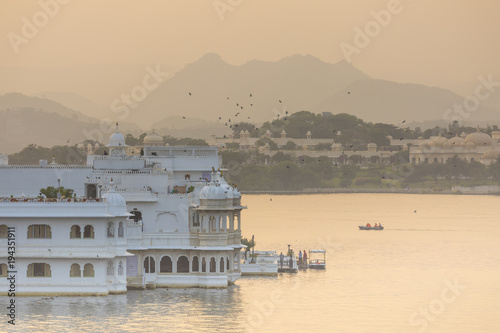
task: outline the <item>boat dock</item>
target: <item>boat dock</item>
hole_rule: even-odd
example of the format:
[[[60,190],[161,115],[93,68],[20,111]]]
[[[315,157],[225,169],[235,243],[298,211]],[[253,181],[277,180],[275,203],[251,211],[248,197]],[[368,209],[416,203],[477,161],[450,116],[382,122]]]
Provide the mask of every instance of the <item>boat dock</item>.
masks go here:
[[[278,256],[276,251],[256,251],[251,254],[251,256],[242,262],[241,267],[241,276],[277,276],[278,272]]]
[[[326,269],[326,250],[309,250],[309,255],[307,259],[301,260],[302,258],[296,256],[294,251],[289,248],[286,256],[282,254],[278,255],[276,251],[255,251],[252,253],[240,264],[241,268],[241,276],[276,276],[280,273],[298,273],[299,270],[316,269]],[[318,254],[321,258],[317,258]]]
[[[297,273],[298,271],[297,259],[296,258],[294,254],[293,256],[293,251],[291,256],[283,256],[283,260],[279,259],[278,264],[278,273]]]

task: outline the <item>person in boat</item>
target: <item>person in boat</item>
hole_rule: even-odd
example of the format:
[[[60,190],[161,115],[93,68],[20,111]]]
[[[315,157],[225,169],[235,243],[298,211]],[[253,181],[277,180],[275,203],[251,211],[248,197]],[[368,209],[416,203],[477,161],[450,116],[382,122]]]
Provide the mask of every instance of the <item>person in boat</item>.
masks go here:
[[[283,266],[284,260],[284,256],[282,252],[281,251],[280,258],[280,263],[281,269]]]
[[[376,222],[374,226],[375,228],[378,227]]]
[[[366,227],[369,228],[371,227],[370,223],[367,223]]]
[[[307,254],[305,250],[303,252],[303,261],[306,265],[307,263]]]
[[[378,227],[380,227],[378,228],[382,227],[381,223],[379,223]]]
[[[299,264],[302,264],[302,260],[303,254],[302,256],[302,251],[299,251]]]

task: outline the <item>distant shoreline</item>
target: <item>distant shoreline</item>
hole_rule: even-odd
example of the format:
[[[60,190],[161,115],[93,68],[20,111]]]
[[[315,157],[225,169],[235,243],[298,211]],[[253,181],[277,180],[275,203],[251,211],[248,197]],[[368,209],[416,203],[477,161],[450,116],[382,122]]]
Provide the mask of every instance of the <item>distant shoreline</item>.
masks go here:
[[[310,189],[287,191],[246,191],[240,190],[242,194],[262,194],[285,195],[293,195],[316,194],[335,194],[340,193],[344,194],[347,193],[358,194],[363,193],[376,194],[381,193],[388,194],[386,193],[405,194],[427,194],[460,195],[500,195],[500,192],[461,192],[457,191],[451,192],[450,190],[444,191],[434,191],[431,189],[365,189],[346,189],[335,188],[331,189]]]

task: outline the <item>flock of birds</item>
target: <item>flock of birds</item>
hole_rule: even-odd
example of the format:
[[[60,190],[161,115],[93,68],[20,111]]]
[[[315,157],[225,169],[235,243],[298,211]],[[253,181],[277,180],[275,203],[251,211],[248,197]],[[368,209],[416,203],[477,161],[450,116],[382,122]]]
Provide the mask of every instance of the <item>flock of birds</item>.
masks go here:
[[[235,118],[238,117],[245,108],[238,100],[235,104],[238,111],[234,115]],[[234,120],[232,123],[231,118],[228,118],[225,122],[224,126],[229,126],[229,128],[233,128],[233,123],[236,128],[239,124],[234,124]],[[253,98],[253,94],[249,92],[250,103],[248,103],[250,108],[254,106],[252,98]],[[218,116],[218,120],[220,121],[224,121],[222,116]],[[189,97],[190,96],[194,96],[192,92],[188,92]],[[285,110],[284,114],[285,116],[289,114],[288,111]],[[283,103],[282,99],[278,99],[278,103]],[[279,119],[281,115],[277,113],[277,118]],[[247,114],[247,119],[251,119],[252,118],[248,115]],[[226,100],[230,100],[230,97],[226,97]],[[186,119],[185,115],[181,118]],[[286,120],[286,117],[283,119]]]
[[[277,114],[277,118],[283,117],[283,120],[286,121],[287,117],[286,116],[290,113],[286,110],[284,110],[283,115]],[[224,125],[229,127],[230,128],[234,127],[231,123],[231,118],[228,118]],[[239,104],[241,103],[240,102],[236,102],[236,107],[240,110],[244,110],[244,106]],[[250,103],[249,102],[249,106],[252,107],[254,106],[253,101],[252,99]],[[234,117],[238,117],[239,116],[241,112],[236,112],[238,113],[235,113]],[[249,92],[249,97],[251,100],[254,94],[250,93]],[[283,103],[282,99],[278,99],[278,103],[282,104]],[[188,93],[189,96],[193,96],[193,94],[190,90]],[[221,116],[220,117],[219,115],[218,120],[223,120]],[[230,97],[226,97],[226,100],[230,100]],[[251,119],[251,117],[247,115],[247,119]],[[350,90],[349,92],[348,90],[347,94],[351,94]],[[186,119],[185,115],[181,118]],[[235,124],[234,126],[236,127],[239,125]],[[335,132],[335,130],[332,131]]]

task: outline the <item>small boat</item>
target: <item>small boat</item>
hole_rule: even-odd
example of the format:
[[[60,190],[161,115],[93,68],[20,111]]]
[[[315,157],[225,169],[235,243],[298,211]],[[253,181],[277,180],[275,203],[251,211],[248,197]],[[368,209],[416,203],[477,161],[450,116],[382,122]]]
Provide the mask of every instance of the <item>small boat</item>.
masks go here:
[[[384,228],[383,226],[379,226],[375,227],[371,226],[370,227],[364,226],[358,226],[359,228],[359,230],[383,230]]]
[[[326,251],[324,250],[309,250],[309,268],[312,269],[322,269],[322,270],[326,269]],[[323,256],[319,255],[323,253]],[[323,257],[321,258],[318,257]]]

